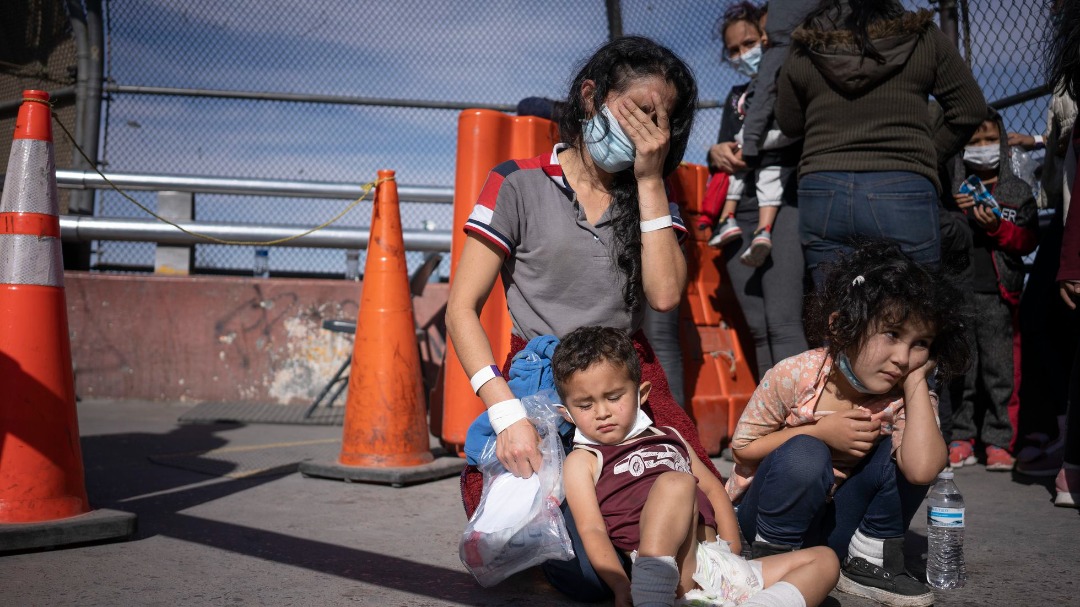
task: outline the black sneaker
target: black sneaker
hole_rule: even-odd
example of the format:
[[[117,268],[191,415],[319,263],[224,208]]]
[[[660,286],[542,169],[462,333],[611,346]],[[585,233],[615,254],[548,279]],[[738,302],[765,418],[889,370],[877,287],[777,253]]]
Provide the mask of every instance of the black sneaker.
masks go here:
[[[844,562],[836,589],[846,593],[871,599],[883,604],[895,607],[926,607],[934,604],[934,594],[928,587],[913,577],[904,570],[902,564],[898,572],[892,572],[872,564],[860,557],[848,557]]]

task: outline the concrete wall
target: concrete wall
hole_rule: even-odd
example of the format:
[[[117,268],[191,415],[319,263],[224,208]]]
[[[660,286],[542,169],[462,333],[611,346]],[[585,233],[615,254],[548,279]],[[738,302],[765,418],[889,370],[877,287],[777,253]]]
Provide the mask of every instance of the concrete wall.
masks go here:
[[[137,275],[112,275],[68,271],[65,278],[77,394],[82,397],[198,401],[241,401],[291,404],[311,402],[352,350],[352,336],[322,329],[322,320],[340,318],[355,320],[362,283],[339,280],[200,276],[176,277]],[[442,315],[448,292],[447,284],[429,284],[423,297],[414,300],[419,324],[429,327],[435,362],[425,361],[425,372],[433,378],[445,344]]]

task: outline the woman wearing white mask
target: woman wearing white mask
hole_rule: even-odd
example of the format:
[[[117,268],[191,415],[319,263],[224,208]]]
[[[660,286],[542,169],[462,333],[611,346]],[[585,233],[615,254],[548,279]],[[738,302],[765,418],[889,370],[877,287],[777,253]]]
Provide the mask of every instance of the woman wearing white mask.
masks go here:
[[[823,0],[793,35],[794,43],[777,83],[776,117],[785,134],[803,138],[804,146],[799,171],[800,234],[808,267],[818,283],[818,266],[846,249],[854,236],[884,237],[898,242],[903,252],[917,262],[936,265],[940,260],[938,161],[958,153],[984,117],[986,104],[978,85],[954,46],[935,25],[933,11],[906,12],[898,0]],[[931,94],[943,108],[944,126],[934,134],[927,105]]]
[[[563,336],[580,326],[595,325],[620,328],[632,334],[642,362],[642,379],[653,383],[653,395],[644,407],[657,423],[678,428],[703,461],[709,461],[692,422],[672,398],[663,370],[640,330],[645,306],[664,312],[678,307],[686,281],[686,262],[678,240],[686,232],[676,206],[668,200],[663,179],[680,164],[690,134],[697,97],[696,81],[686,64],[669,50],[643,37],[623,37],[602,46],[585,64],[572,83],[560,117],[560,142],[552,152],[532,159],[507,161],[492,170],[465,228],[468,235],[452,284],[446,314],[447,329],[464,369],[488,409],[499,461],[516,476],[530,477],[541,464],[537,434],[502,375],[489,370],[496,362],[478,316],[497,278],[501,276],[512,322],[511,356],[533,338],[544,335]],[[546,569],[549,579],[559,589],[581,600],[597,600],[611,594],[585,561],[574,560],[571,565]],[[478,504],[483,477],[475,468],[467,467],[461,484],[467,511]]]
[[[807,346],[802,320],[804,263],[797,232],[799,211],[795,198],[795,169],[800,156],[800,143],[784,136],[774,124],[767,132],[756,167],[749,167],[743,162],[741,137],[748,106],[756,103],[746,95],[754,81],[733,87],[726,99],[717,143],[710,148],[708,158],[710,169],[731,175],[723,211],[710,244],[722,248],[729,277],[754,342],[755,362],[759,377],[777,362],[806,350]],[[747,1],[729,8],[718,23],[717,34],[723,39],[725,61],[740,74],[755,78],[766,40],[764,34],[765,12]]]

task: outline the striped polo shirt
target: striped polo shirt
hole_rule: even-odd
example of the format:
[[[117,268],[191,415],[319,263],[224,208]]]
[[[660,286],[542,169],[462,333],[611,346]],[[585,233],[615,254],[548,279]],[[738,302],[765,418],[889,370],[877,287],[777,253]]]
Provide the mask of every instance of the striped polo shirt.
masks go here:
[[[626,309],[622,295],[623,277],[612,256],[613,236],[610,207],[595,225],[589,223],[583,209],[565,178],[558,160],[558,152],[566,148],[566,144],[558,144],[551,153],[525,160],[509,160],[491,171],[464,229],[468,233],[492,243],[505,254],[501,274],[514,333],[525,340],[541,335],[553,334],[560,338],[578,327],[596,325],[619,328],[632,333],[640,327],[644,312],[643,307],[632,313]],[[681,241],[687,232],[675,204],[669,203],[674,226]],[[459,266],[456,272],[469,271]]]

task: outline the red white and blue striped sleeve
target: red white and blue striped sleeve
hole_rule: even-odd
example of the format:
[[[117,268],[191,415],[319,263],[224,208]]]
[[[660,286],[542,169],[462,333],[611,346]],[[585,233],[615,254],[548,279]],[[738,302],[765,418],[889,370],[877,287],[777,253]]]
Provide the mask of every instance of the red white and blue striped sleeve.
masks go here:
[[[683,243],[688,238],[688,230],[686,227],[680,214],[678,204],[674,202],[669,202],[669,208],[672,219],[674,229],[679,243]]]
[[[498,165],[490,172],[473,209],[463,228],[466,233],[474,235],[490,242],[503,251],[508,258],[514,253],[519,235],[517,229],[521,203],[520,197],[514,187],[506,183],[507,177],[521,168],[517,161],[511,160]]]

